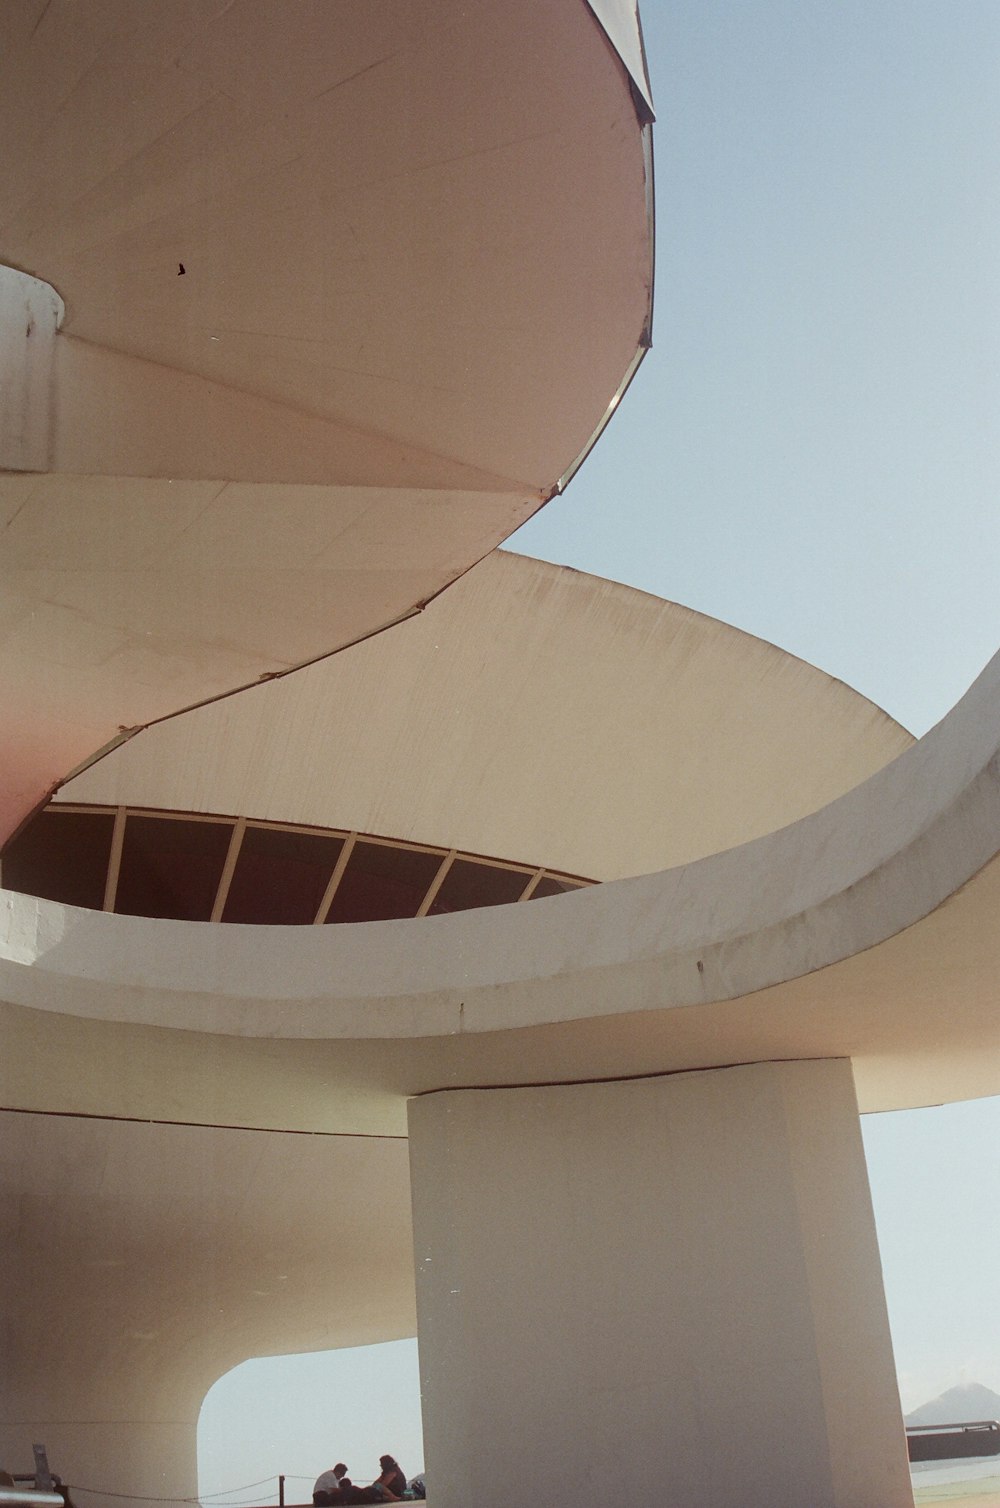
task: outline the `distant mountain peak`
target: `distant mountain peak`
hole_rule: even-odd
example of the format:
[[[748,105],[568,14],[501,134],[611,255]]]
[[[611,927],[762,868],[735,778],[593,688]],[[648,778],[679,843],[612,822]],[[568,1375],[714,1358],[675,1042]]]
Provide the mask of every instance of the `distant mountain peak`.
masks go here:
[[[905,1424],[918,1426],[941,1425],[991,1419],[1000,1420],[1000,1394],[979,1383],[966,1383],[951,1387],[937,1397],[921,1405],[905,1416]]]

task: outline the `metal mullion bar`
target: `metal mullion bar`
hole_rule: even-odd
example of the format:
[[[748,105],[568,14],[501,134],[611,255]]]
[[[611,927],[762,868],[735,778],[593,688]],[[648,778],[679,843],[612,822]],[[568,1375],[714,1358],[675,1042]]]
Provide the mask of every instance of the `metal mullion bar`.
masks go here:
[[[346,838],[313,921],[314,925],[324,924],[359,835],[352,831]]]
[[[314,835],[346,838],[349,830],[325,827],[314,824],[290,823],[262,818],[247,818],[247,824],[250,828],[302,835]]]
[[[127,810],[125,806],[118,806],[115,810],[115,815],[102,910],[106,912],[113,912],[115,908],[125,830]]]
[[[458,853],[457,849],[451,849],[442,861],[416,913],[416,917],[423,917],[427,915]]]
[[[227,853],[209,920],[216,923],[221,921],[246,828],[248,819],[242,816],[237,819],[232,831]]]
[[[205,813],[174,809],[147,808],[130,806],[128,810],[130,815],[156,820],[175,821],[184,821],[216,825],[233,823],[235,819],[232,815]]]
[[[449,851],[440,845],[421,844],[404,840],[399,840],[389,837],[375,835],[366,833],[363,840],[373,846],[389,847],[401,851],[444,856]]]
[[[518,903],[529,900],[546,872],[544,868],[538,868],[530,877],[524,889],[518,898]]]
[[[515,861],[486,857],[468,853],[458,850],[458,857],[465,862],[470,862],[480,866],[500,869],[506,872],[521,873],[528,875],[534,873],[530,867]]]

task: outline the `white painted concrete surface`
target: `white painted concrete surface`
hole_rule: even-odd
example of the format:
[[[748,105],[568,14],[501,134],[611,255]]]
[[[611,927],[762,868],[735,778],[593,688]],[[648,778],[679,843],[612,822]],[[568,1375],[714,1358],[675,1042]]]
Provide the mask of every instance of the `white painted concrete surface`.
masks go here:
[[[0,200],[5,278],[0,416],[0,526],[10,525],[0,566],[3,629],[0,836],[4,840],[71,770],[135,727],[338,650],[418,609],[536,511],[578,459],[647,342],[652,281],[646,107],[640,119],[627,70],[583,0],[542,7],[525,0],[485,5],[442,0],[345,6],[157,0],[153,22],[143,7],[10,4],[0,67]],[[36,282],[66,318],[25,317],[23,287]],[[317,531],[298,516],[305,488],[325,516]]]
[[[504,552],[493,552],[413,619],[314,667],[148,729],[62,788],[65,800],[232,814],[371,832],[548,866],[604,881],[676,866],[772,832],[851,790],[910,746],[912,739],[892,719],[842,683],[776,647],[701,614],[613,582]]]
[[[92,1042],[92,1073],[66,1075],[69,1100],[121,1093],[107,1082],[108,1054],[142,1042],[142,1063],[129,1077],[137,1095],[162,1104],[165,1084],[186,1119],[215,1120],[236,1080],[259,1087],[255,1100],[282,1124],[311,1124],[315,1112],[272,1067],[275,1053],[323,1064],[338,1094],[324,1100],[317,1127],[399,1131],[401,1098],[443,1085],[622,1076],[761,1059],[851,1056],[864,1110],[996,1093],[1000,1082],[1000,1033],[996,1005],[1000,934],[992,924],[1000,875],[1000,666],[997,659],[940,727],[856,790],[777,833],[692,864],[539,902],[429,919],[333,928],[224,927],[92,914],[11,894],[4,896],[0,996],[13,1011],[12,1028],[45,1040],[56,1063],[62,1032]],[[225,1081],[158,1071],[158,1052],[176,1063],[197,1052],[202,1033],[218,1034],[213,1051],[229,1064]],[[8,1102],[26,1109],[49,1091],[18,1072]]]
[[[648,1501],[674,1508],[908,1508],[912,1500],[876,1242],[849,1063],[762,1065],[625,1083],[437,1093],[412,1101],[409,1120],[422,1395],[428,1467],[438,1508],[530,1502]]]

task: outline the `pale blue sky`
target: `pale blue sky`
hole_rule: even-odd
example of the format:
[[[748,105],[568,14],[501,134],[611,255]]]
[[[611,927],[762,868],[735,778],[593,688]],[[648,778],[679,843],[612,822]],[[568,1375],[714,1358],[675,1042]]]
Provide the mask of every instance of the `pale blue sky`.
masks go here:
[[[657,266],[654,348],[602,440],[566,493],[516,536],[514,548],[632,584],[714,615],[781,645],[859,688],[919,735],[949,710],[1000,642],[1000,3],[980,0],[645,0],[643,20],[656,106]],[[865,1119],[864,1128],[904,1408],[956,1382],[978,1380],[1000,1391],[1000,1329],[994,1308],[1000,1232],[1000,1099]],[[415,1347],[402,1346],[250,1365],[216,1385],[202,1414],[202,1490],[211,1493],[283,1471],[310,1478],[343,1453],[361,1479],[388,1449],[412,1472],[420,1463]]]

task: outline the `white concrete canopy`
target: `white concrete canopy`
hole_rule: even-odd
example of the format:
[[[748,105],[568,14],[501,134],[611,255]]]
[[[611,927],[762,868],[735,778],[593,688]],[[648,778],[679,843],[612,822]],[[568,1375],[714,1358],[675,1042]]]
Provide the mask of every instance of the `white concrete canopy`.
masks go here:
[[[999,1092],[1000,1082],[997,930],[990,925],[1000,875],[999,658],[938,728],[858,788],[778,832],[695,862],[524,906],[342,928],[218,927],[88,913],[14,894],[5,897],[0,986],[14,1029],[48,1048],[45,1074],[12,1073],[4,1103],[27,1108],[47,1101],[55,1074],[75,1109],[106,1102],[128,1115],[145,1103],[174,1118],[326,1129],[400,1131],[403,1096],[442,1086],[627,1076],[777,1058],[852,1057],[862,1109],[900,1107]],[[325,1082],[339,1091],[314,1103],[301,1094],[296,1073],[321,1062]],[[206,1033],[228,1068],[223,1080],[193,1070]],[[125,1078],[112,1065],[131,1040],[134,1060]],[[93,1071],[82,1077],[72,1067],[83,1051]],[[245,1119],[248,1092],[258,1117]]]
[[[709,1193],[725,1212],[766,1183],[769,1198],[741,1233],[747,1255],[733,1343],[778,1358],[759,1403],[759,1457],[773,1502],[782,1502],[773,1437],[783,1383],[818,1368],[819,1385],[793,1389],[799,1443],[787,1462],[817,1502],[844,1508],[904,1500],[905,1473],[876,1459],[886,1442],[902,1451],[860,1163],[853,1093],[830,1112],[817,1165],[815,1075],[856,1071],[868,1105],[924,1092],[931,1072],[954,1093],[994,1067],[974,1046],[974,1012],[966,1010],[942,1081],[941,1030],[902,1011],[900,980],[876,972],[845,1018],[838,993],[821,1016],[810,1005],[816,982],[879,954],[833,962],[858,928],[850,892],[873,865],[880,923],[914,899],[908,882],[894,898],[887,886],[927,827],[948,831],[971,788],[991,795],[978,762],[1000,737],[979,696],[921,746],[846,687],[747,635],[612,584],[507,555],[486,562],[417,619],[325,665],[149,731],[70,783],[65,796],[350,822],[490,848],[530,840],[601,874],[678,859],[674,868],[596,886],[585,895],[424,921],[329,928],[215,927],[82,912],[7,893],[0,985],[7,1056],[0,1072],[0,1103],[11,1108],[40,1183],[51,1161],[86,1175],[64,1201],[86,1244],[95,1245],[101,1210],[78,1212],[95,1167],[119,1203],[123,1272],[145,1272],[157,1313],[180,1311],[190,1282],[224,1298],[225,1325],[177,1317],[174,1352],[145,1341],[173,1380],[148,1391],[133,1322],[76,1289],[114,1338],[114,1366],[98,1333],[85,1365],[107,1367],[104,1434],[66,1428],[58,1437],[77,1480],[115,1456],[116,1420],[141,1397],[144,1422],[116,1469],[131,1491],[186,1490],[197,1395],[230,1360],[272,1349],[379,1339],[412,1326],[399,1161],[409,1096],[415,1125],[466,1096],[534,1096],[546,1117],[552,1092],[518,1087],[541,1081],[596,1095],[620,1126],[619,1092],[667,1101],[724,1097],[731,1115],[719,1146],[742,1147],[752,1122],[759,1170],[744,1188],[745,1160]],[[299,1240],[297,1307],[273,1282],[273,1210],[247,1231],[247,1177],[258,1196],[311,1210],[318,1179],[333,1210],[365,1211],[378,1188],[399,1217],[365,1263],[365,1221],[328,1242],[325,1223]],[[439,1421],[458,1418],[455,1363],[435,1348],[447,1311],[432,1294],[425,1315],[431,1462],[450,1491],[489,1462],[475,1441],[458,1447]],[[726,1075],[675,1072],[781,1056],[842,1061],[788,1065],[811,1108],[786,1146],[767,1115],[769,1069],[759,1069],[747,1102],[725,1094]],[[700,1197],[678,1203],[678,1181],[629,1112],[625,1167],[664,1203],[670,1232],[685,1229],[697,1271]],[[476,1207],[497,1171],[447,1184],[439,1154],[414,1144],[416,1207],[440,1206],[435,1241],[459,1230],[447,1211]],[[43,1202],[23,1226],[9,1286],[26,1308],[69,1285],[66,1273],[28,1259],[52,1215]],[[717,1429],[704,1425],[674,1482],[689,1502],[691,1482],[732,1493]],[[181,1208],[209,1246],[220,1273],[171,1255],[151,1267],[143,1255]],[[841,1382],[846,1358],[866,1374],[865,1447],[850,1469],[843,1442],[854,1418]],[[529,1308],[506,1307],[511,1336],[532,1334],[543,1275],[520,1245],[525,1264],[511,1280]],[[833,1140],[843,1219],[835,1272],[820,1260],[817,1219],[829,1214]],[[607,1267],[615,1230],[593,1214],[590,1245],[576,1243],[579,1282]],[[669,1251],[643,1233],[636,1272],[665,1258],[679,1282],[670,1304],[703,1317]],[[533,1231],[539,1201],[558,1225],[558,1192],[543,1179],[510,1196]],[[687,1385],[688,1365],[676,1359],[647,1378],[649,1408]],[[37,1417],[45,1403],[20,1362],[10,1384],[16,1417]],[[772,1172],[792,1151],[807,1182],[782,1205]],[[706,1367],[699,1383],[711,1420],[724,1429],[719,1368]],[[653,1447],[646,1409],[621,1436],[639,1464]],[[578,1374],[567,1325],[551,1330],[552,1364]],[[483,1143],[512,1150],[511,1176],[535,1165],[529,1150],[487,1133]],[[254,1166],[226,1170],[224,1149],[246,1136]],[[595,1146],[579,1164],[588,1173],[606,1140],[603,1110],[592,1117]],[[828,967],[797,973],[802,935]],[[577,1417],[557,1391],[550,1434]],[[857,1272],[848,1319],[836,1272]],[[786,970],[779,988],[758,991],[762,968]],[[491,1312],[469,1297],[468,1324],[489,1326]],[[59,1405],[67,1421],[81,1416],[72,1388]],[[621,1168],[607,1143],[608,1176],[621,1188]],[[795,1306],[784,1278],[803,1265]],[[529,1422],[513,1407],[509,1428],[522,1437]],[[311,1143],[287,1132],[334,1132]],[[609,1354],[609,1378],[630,1359]],[[476,1280],[494,1293],[488,1263]]]
[[[76,765],[137,726],[332,652],[415,611],[540,507],[587,450],[650,339],[649,109],[609,35],[637,73],[635,20],[617,4],[605,30],[583,0],[363,5],[163,0],[151,15],[143,0],[23,0],[5,9],[0,57],[0,116],[6,148],[0,179],[0,290],[4,414],[0,424],[0,635],[4,650],[3,837]]]
[[[529,1085],[605,1080],[609,1104],[639,1075],[667,1096],[704,1077],[710,1101],[727,1075],[677,1072],[793,1058],[791,1076],[836,1068],[810,1059],[851,1059],[863,1109],[996,1092],[1000,1077],[994,914],[1000,844],[999,659],[943,724],[854,789],[778,831],[666,871],[623,879],[552,900],[418,921],[331,928],[211,926],[90,913],[5,893],[0,988],[7,1054],[0,1069],[0,1102],[31,1124],[58,1105],[66,1148],[111,1117],[126,1146],[137,1121],[186,1122],[204,1156],[216,1127],[347,1133],[343,1145],[406,1133],[406,1098],[522,1094]],[[747,1125],[756,1125],[761,1188],[778,1200],[773,1170],[790,1154],[807,1182],[781,1206],[798,1214],[778,1240],[764,1209],[746,1240],[757,1258],[744,1271],[754,1348],[765,1341],[775,1254],[796,1266],[787,1238],[798,1240],[808,1304],[782,1308],[781,1357],[813,1355],[821,1383],[797,1394],[811,1502],[846,1508],[905,1501],[898,1471],[889,1484],[875,1464],[882,1449],[901,1449],[896,1406],[875,1321],[878,1269],[859,1232],[860,1167],[836,1186],[855,1190],[827,1232],[830,1137],[846,1178],[856,1112],[840,1097],[827,1122],[804,1114],[784,1153],[757,1087],[728,1130],[730,1147],[745,1147]],[[338,1153],[330,1165],[330,1200],[362,1208],[372,1180],[393,1179],[393,1151],[371,1153],[362,1173]],[[868,1444],[853,1473],[845,1440],[852,1416],[842,1385],[845,1355],[871,1381]],[[149,1399],[150,1430],[130,1480],[150,1491],[161,1463],[157,1420],[193,1412],[189,1401]],[[698,1258],[699,1201],[678,1204],[666,1166],[645,1168],[679,1228],[691,1229],[693,1273],[709,1270]],[[141,1177],[105,1165],[140,1234],[157,1211],[142,1212],[150,1165]],[[711,1429],[685,1463],[683,1482],[721,1482]],[[25,1258],[47,1225],[41,1209],[23,1225],[17,1283],[50,1281]],[[214,1210],[205,1185],[205,1220],[225,1249],[240,1238],[238,1211]],[[521,1335],[543,1275],[522,1244],[524,1313],[512,1314]],[[267,1344],[246,1294],[234,1302],[241,1345]],[[441,1480],[476,1453],[437,1433]],[[782,1418],[782,1370],[763,1387],[762,1428]],[[747,1195],[737,1180],[712,1184],[713,1221]],[[357,1303],[339,1307],[325,1334],[363,1335]],[[701,1385],[710,1412],[719,1410],[726,1368],[707,1366]],[[135,1362],[123,1340],[120,1393],[107,1399],[108,1417],[119,1418]],[[626,1440],[640,1462],[650,1447],[647,1408]],[[691,1374],[684,1366],[659,1378],[664,1410]],[[401,1281],[398,1264],[371,1276],[371,1300]],[[416,1200],[439,1198],[425,1147]],[[160,1165],[161,1195],[188,1176],[183,1162]],[[217,1334],[190,1352],[203,1357],[204,1377],[221,1356]],[[302,1270],[309,1293],[321,1292],[324,1269],[322,1256]],[[455,1382],[445,1366],[434,1407],[448,1412]],[[633,1137],[625,1164],[638,1175],[646,1147]],[[835,1234],[847,1266],[822,1261]],[[25,1375],[11,1385],[33,1419]],[[38,1138],[40,1166],[53,1154],[47,1133]],[[721,635],[753,659],[754,641]],[[276,1328],[296,1323],[276,1301]],[[80,1417],[81,1402],[66,1395],[66,1417]],[[525,1211],[545,1192],[522,1187]],[[837,1281],[854,1270],[849,1301]],[[176,1433],[167,1443],[175,1461],[183,1455]],[[471,1297],[470,1323],[486,1319]],[[809,1088],[799,1110],[819,1103]]]

